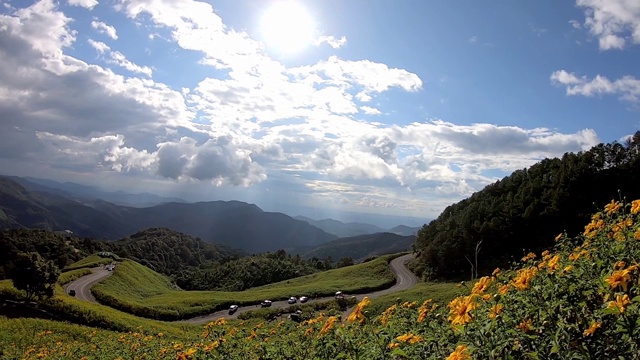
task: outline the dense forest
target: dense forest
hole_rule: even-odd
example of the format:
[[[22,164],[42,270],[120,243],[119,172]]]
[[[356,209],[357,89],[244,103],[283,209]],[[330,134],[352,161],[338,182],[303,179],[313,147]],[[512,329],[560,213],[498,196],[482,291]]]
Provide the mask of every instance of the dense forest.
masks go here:
[[[565,231],[570,235],[580,234],[590,214],[597,210],[594,204],[602,205],[621,196],[634,199],[640,198],[640,131],[623,144],[616,142],[598,145],[587,151],[576,153],[566,153],[562,158],[546,159],[526,169],[519,170],[461,201],[446,208],[439,217],[422,227],[413,249],[420,254],[414,268],[425,278],[452,278],[471,275],[472,267],[476,267],[474,273],[486,272],[520,258],[525,253],[550,247],[556,235]],[[476,248],[478,253],[476,266]]]

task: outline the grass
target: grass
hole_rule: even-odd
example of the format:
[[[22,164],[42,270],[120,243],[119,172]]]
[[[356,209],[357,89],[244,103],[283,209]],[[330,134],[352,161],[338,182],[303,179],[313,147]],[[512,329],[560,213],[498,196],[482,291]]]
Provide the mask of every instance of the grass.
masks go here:
[[[69,283],[85,275],[89,275],[93,272],[88,268],[80,268],[78,269],[72,270],[62,273],[58,279],[58,283],[61,285],[64,285]]]
[[[66,294],[61,286],[57,284],[55,297],[38,303],[38,308],[53,314],[61,320],[68,321],[73,323],[111,330],[128,332],[142,329],[146,331],[159,331],[177,336],[181,336],[185,334],[193,334],[197,332],[198,327],[193,325],[181,323],[167,323],[139,317],[102,305],[79,300]],[[0,285],[0,298],[21,301],[25,296],[24,292],[14,288],[11,280],[1,280]]]
[[[86,268],[91,268],[96,267],[102,265],[112,264],[114,260],[110,258],[102,257],[96,254],[86,257],[64,268],[62,271],[65,272],[77,269]]]
[[[327,271],[238,292],[200,291],[181,291],[173,289],[168,278],[132,261],[125,261],[118,265],[113,275],[96,285],[92,290],[99,301],[126,312],[145,317],[166,320],[175,320],[188,318],[213,312],[227,307],[233,303],[240,305],[254,305],[265,299],[282,300],[292,296],[316,296],[331,295],[340,289],[346,293],[362,293],[390,286],[396,281],[387,263],[397,255],[388,255],[366,263]]]

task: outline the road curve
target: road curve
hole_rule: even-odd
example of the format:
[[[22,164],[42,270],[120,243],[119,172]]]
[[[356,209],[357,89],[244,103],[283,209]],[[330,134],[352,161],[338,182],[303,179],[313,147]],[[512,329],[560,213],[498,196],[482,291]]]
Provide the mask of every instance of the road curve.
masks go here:
[[[92,270],[92,274],[86,275],[72,282],[65,286],[65,292],[68,294],[71,289],[76,291],[75,297],[80,300],[86,301],[93,302],[97,303],[96,299],[92,295],[90,290],[93,285],[100,281],[104,278],[112,274],[112,272],[100,267],[90,269]]]
[[[408,289],[416,285],[419,279],[404,265],[410,260],[414,258],[414,254],[407,254],[394,259],[389,264],[396,278],[396,284],[387,289],[364,294],[355,295],[358,301],[365,297],[372,299],[382,295]],[[181,320],[180,322],[196,324],[203,324],[221,318],[232,319],[237,318],[239,314],[249,311],[259,309],[261,305],[248,306],[240,307],[235,313],[230,315],[227,310],[218,311],[207,315]],[[271,308],[285,308],[291,306],[286,300],[272,302]],[[311,303],[331,300],[334,298],[330,296],[310,300],[306,303]],[[347,310],[343,315],[347,315],[351,310]]]

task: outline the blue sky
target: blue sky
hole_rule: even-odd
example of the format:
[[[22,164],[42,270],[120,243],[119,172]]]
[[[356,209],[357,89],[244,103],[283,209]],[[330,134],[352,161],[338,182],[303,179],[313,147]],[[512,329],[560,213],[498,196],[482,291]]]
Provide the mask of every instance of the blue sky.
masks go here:
[[[446,207],[506,175],[546,158],[583,150],[601,142],[620,141],[640,128],[640,4],[637,0],[515,1],[306,1],[77,0],[3,1],[0,10],[0,166],[5,174],[34,176],[101,186],[107,189],[175,195],[190,200],[240,200],[255,203],[266,210],[311,216],[339,218],[348,212],[432,219]]]

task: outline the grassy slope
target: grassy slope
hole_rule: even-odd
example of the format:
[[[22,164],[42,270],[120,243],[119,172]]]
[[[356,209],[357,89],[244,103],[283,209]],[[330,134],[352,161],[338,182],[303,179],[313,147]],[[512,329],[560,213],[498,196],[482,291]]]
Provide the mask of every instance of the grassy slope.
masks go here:
[[[83,268],[90,268],[105,264],[111,264],[114,260],[110,258],[99,257],[101,256],[95,254],[84,258],[64,268],[63,271],[68,271]]]
[[[241,305],[257,304],[264,299],[285,299],[293,295],[329,295],[340,289],[348,293],[366,292],[388,286],[394,282],[394,277],[387,264],[395,255],[388,255],[366,263],[310,275],[238,292],[191,291],[187,292],[172,289],[168,278],[132,261],[125,261],[116,268],[114,275],[104,280],[93,288],[94,294],[101,302],[130,313],[145,317],[168,320],[187,318],[216,311],[234,303]]]

